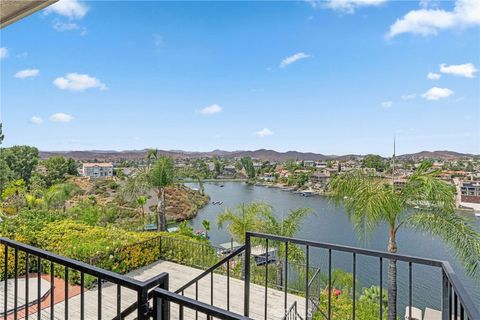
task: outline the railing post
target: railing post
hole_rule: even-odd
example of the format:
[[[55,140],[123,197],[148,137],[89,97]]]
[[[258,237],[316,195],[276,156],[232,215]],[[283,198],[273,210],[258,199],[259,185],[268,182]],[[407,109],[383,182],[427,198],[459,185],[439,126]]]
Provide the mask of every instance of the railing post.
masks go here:
[[[445,271],[442,267],[442,320],[449,320],[451,312],[450,308],[449,297],[449,281]]]
[[[250,266],[251,244],[251,237],[249,233],[247,232],[246,234],[245,245],[244,270],[244,316],[248,317],[249,315],[249,308],[250,286]]]
[[[147,320],[148,318],[149,309],[148,296],[148,290],[144,287],[142,287],[137,293],[138,306],[137,313],[137,319],[140,320]]]
[[[153,320],[169,320],[170,318],[169,302],[165,299],[159,298],[155,298],[155,296],[154,295],[153,308]],[[159,288],[167,290],[169,290],[169,276],[167,273],[166,275],[163,282],[159,286]]]

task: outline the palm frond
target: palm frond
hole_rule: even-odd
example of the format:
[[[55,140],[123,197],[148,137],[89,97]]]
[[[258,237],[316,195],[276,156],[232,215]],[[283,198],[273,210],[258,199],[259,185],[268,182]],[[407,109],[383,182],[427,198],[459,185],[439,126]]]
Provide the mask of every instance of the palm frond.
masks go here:
[[[352,222],[357,233],[360,237],[365,239],[381,222],[386,222],[390,225],[395,225],[397,221],[398,215],[402,210],[402,205],[393,190],[375,177],[361,170],[351,170],[353,171],[335,177],[329,186],[336,204],[343,204],[349,217]]]
[[[151,190],[151,187],[148,180],[148,176],[147,171],[139,171],[135,176],[127,178],[127,179],[120,191],[121,196],[125,199],[132,200],[146,193]]]
[[[260,231],[262,222],[260,219],[261,214],[269,210],[270,206],[263,203],[252,203],[250,204],[244,204],[237,206],[236,210],[227,209],[217,217],[217,224],[219,228],[223,228],[225,224],[228,224],[228,230],[230,234],[234,239],[243,243],[245,242],[245,233],[248,231]]]
[[[465,268],[469,276],[475,279],[480,283],[480,234],[474,227],[469,220],[455,213],[442,213],[431,211],[424,211],[410,216],[404,221],[406,225],[414,229],[434,235],[439,237],[452,248],[455,255]]]
[[[281,236],[292,237],[298,232],[307,216],[313,213],[313,209],[309,208],[298,208],[300,209],[290,210],[290,212],[281,222]]]
[[[439,179],[434,175],[436,175],[435,171],[430,172],[426,171],[429,165],[423,165],[409,178],[405,186],[401,189],[400,194],[402,199],[405,204],[417,205],[423,207],[437,208],[439,211],[446,212],[454,212],[455,208],[455,191],[454,187]]]

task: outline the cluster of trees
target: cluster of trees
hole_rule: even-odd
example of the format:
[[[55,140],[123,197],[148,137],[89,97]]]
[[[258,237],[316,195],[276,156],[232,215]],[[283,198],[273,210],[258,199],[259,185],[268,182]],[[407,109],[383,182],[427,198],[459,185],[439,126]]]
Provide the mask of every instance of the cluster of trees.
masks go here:
[[[177,171],[175,167],[174,160],[170,157],[164,156],[160,156],[155,152],[149,152],[147,156],[149,159],[149,165],[132,177],[128,177],[122,189],[122,194],[127,198],[134,198],[143,210],[143,206],[146,202],[147,196],[150,192],[154,192],[157,198],[157,204],[156,209],[157,213],[156,217],[157,223],[157,231],[166,231],[166,212],[165,189],[170,186],[174,185],[177,181],[178,177]]]
[[[371,155],[368,155],[363,159],[361,164],[363,168],[369,168],[374,169],[378,172],[384,172],[388,167],[388,163],[381,156],[377,155],[369,154]]]
[[[42,207],[51,208],[59,206],[63,207],[65,203],[74,193],[76,189],[74,186],[65,182],[68,175],[77,175],[77,163],[72,159],[66,159],[62,157],[52,157],[46,160],[40,160],[39,156],[39,152],[37,148],[28,146],[14,146],[9,148],[0,148],[0,198],[3,209],[8,213],[14,213],[19,211],[21,207],[35,208]],[[2,125],[0,123],[0,145],[3,141]]]

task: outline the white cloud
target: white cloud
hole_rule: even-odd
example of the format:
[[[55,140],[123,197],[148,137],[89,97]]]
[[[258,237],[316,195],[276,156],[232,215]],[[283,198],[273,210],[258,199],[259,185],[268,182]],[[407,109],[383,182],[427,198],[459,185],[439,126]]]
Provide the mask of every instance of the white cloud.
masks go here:
[[[436,73],[429,72],[427,75],[427,78],[431,80],[439,80],[441,77],[441,75]]]
[[[38,75],[39,74],[39,70],[37,69],[27,69],[19,71],[14,75],[15,78],[24,79],[34,77]]]
[[[30,120],[31,123],[34,124],[39,125],[43,123],[44,122],[42,118],[38,116],[32,116]]]
[[[53,84],[60,89],[66,90],[77,91],[83,91],[87,89],[94,88],[98,88],[101,90],[105,90],[107,89],[106,85],[96,78],[86,74],[70,73],[63,77],[59,77],[54,80]]]
[[[280,64],[280,67],[283,68],[297,61],[303,59],[308,58],[311,56],[303,52],[299,52],[282,60]]]
[[[76,23],[70,22],[66,23],[59,21],[55,21],[52,26],[55,30],[62,32],[64,31],[79,30],[80,28],[80,26]]]
[[[222,112],[222,108],[217,104],[213,104],[211,105],[206,107],[201,110],[200,113],[204,115],[211,115],[216,114]]]
[[[433,87],[423,94],[421,96],[427,100],[437,100],[449,97],[450,96],[454,93],[453,91],[447,88],[445,88]]]
[[[416,98],[416,94],[414,93],[412,94],[402,95],[401,98],[403,100],[412,100]]]
[[[61,0],[51,5],[45,9],[45,15],[53,12],[71,19],[81,19],[85,16],[89,9],[86,5],[78,0]]]
[[[74,118],[73,116],[63,113],[55,113],[49,117],[50,121],[55,122],[61,122],[65,123],[70,122],[75,119]]]
[[[54,20],[52,25],[53,29],[60,32],[71,31],[80,31],[80,35],[83,36],[87,34],[87,30],[86,28],[81,26],[76,23],[72,22],[63,22],[58,20]]]
[[[270,129],[266,128],[264,128],[254,134],[259,137],[265,137],[273,135],[273,133]]]
[[[8,55],[8,49],[5,47],[0,47],[0,59],[3,59],[7,57]]]
[[[381,101],[381,106],[385,108],[389,108],[392,107],[393,103],[392,101],[383,101],[382,103]]]
[[[360,7],[373,6],[377,6],[383,4],[388,0],[331,0],[327,1],[317,0],[306,0],[306,2],[310,4],[313,8],[317,8],[322,7],[330,9],[347,13],[354,13],[356,9]]]
[[[471,63],[465,63],[467,64],[455,65],[451,65],[441,64],[440,67],[440,72],[447,74],[453,74],[451,75],[461,76],[469,78],[474,78],[474,74],[478,71],[475,66]]]
[[[452,11],[448,11],[441,9],[428,9],[412,10],[400,19],[397,19],[395,23],[390,26],[390,29],[386,36],[388,38],[392,38],[403,33],[411,33],[424,36],[435,35],[441,30],[452,28],[464,28],[480,24],[480,1],[476,0],[456,0],[454,9]]]

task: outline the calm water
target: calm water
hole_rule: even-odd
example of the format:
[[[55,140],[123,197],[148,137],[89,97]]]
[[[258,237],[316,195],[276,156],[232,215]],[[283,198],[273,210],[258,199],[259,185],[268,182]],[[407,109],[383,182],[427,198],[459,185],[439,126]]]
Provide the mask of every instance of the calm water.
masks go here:
[[[201,229],[201,221],[205,219],[210,220],[212,229],[209,234],[214,245],[230,241],[230,237],[225,230],[216,228],[216,216],[227,208],[232,208],[240,204],[261,201],[267,202],[273,206],[278,216],[286,215],[292,209],[303,207],[312,208],[316,213],[307,218],[297,237],[310,240],[362,247],[385,251],[388,239],[388,229],[382,225],[366,242],[358,239],[355,234],[351,224],[346,217],[343,208],[332,205],[327,198],[318,196],[307,197],[273,188],[250,186],[244,183],[228,182],[222,187],[216,183],[205,184],[205,192],[211,196],[211,201],[223,201],[223,205],[214,205],[210,204],[200,210],[196,218],[191,221],[195,229]],[[399,231],[397,238],[398,249],[399,253],[449,261],[454,269],[459,275],[473,301],[480,307],[480,287],[466,276],[462,268],[456,261],[452,253],[441,239],[405,229]],[[413,305],[422,309],[426,306],[433,308],[440,309],[441,292],[441,273],[435,268],[413,265]],[[357,275],[362,287],[379,284],[379,260],[369,257],[357,256]],[[399,277],[398,281],[399,295],[399,312],[403,313],[408,297],[408,266],[404,263],[398,263]],[[352,268],[352,256],[344,253],[333,253],[333,267],[338,267],[351,272]],[[327,258],[325,250],[315,249],[311,251],[311,261],[322,270],[327,271]],[[387,262],[383,266],[384,273],[382,286],[386,287],[386,278]],[[480,219],[476,219],[476,225],[480,231]],[[199,187],[195,184],[187,184],[192,187]]]

